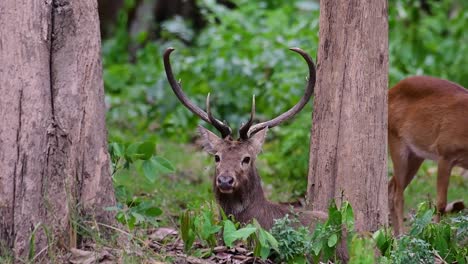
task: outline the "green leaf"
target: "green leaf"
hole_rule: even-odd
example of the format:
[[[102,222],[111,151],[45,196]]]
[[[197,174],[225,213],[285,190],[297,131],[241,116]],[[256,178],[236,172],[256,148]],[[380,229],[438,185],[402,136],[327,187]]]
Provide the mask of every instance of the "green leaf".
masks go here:
[[[323,243],[321,242],[316,242],[312,244],[311,249],[312,250],[314,255],[317,256],[319,255],[321,250],[322,250],[323,246]]]
[[[143,160],[147,160],[151,158],[155,152],[155,142],[153,141],[144,141],[146,142],[142,142],[138,147],[137,153],[141,156],[138,157]]]
[[[151,160],[156,164],[156,168],[160,173],[164,174],[168,173],[172,173],[176,170],[175,169],[171,163],[166,159],[162,157],[158,156],[154,156]]]
[[[190,211],[186,211],[181,214],[180,221],[180,227],[182,240],[184,241],[184,248],[185,252],[189,251],[191,248],[195,240],[194,223],[194,217]]]
[[[160,216],[162,214],[162,210],[160,208],[156,207],[152,207],[145,209],[143,212],[144,215],[148,217],[153,217]]]
[[[134,214],[130,213],[132,214],[125,215],[125,220],[127,227],[131,230],[133,230],[135,226],[135,225],[137,222],[137,218]]]
[[[249,227],[249,226],[236,230],[235,226],[233,222],[229,220],[225,220],[227,221],[224,221],[224,225],[223,238],[225,243],[227,247],[232,247],[234,242],[241,239],[244,240],[257,230],[256,229],[255,227]]]
[[[348,232],[350,232],[354,231],[354,213],[352,208],[349,202],[345,201],[342,206],[341,213],[342,211],[342,217],[345,224]]]
[[[143,161],[142,169],[145,176],[151,183],[155,182],[158,175],[162,174],[171,173],[175,171],[174,168],[170,162],[165,159],[161,157],[154,156],[151,159]]]
[[[109,144],[109,151],[111,155],[113,158],[118,157],[123,157],[124,155],[123,146],[116,142],[113,142]]]
[[[267,231],[262,229],[260,230],[259,230],[262,235],[266,237],[266,239],[271,247],[277,251],[279,250],[279,244],[277,240],[273,237],[274,236]]]
[[[327,244],[329,248],[330,246],[330,248],[335,246],[336,245],[338,240],[338,236],[336,234],[332,234],[328,239]]]
[[[159,173],[157,170],[157,168],[155,162],[152,160],[144,160],[142,166],[144,176],[152,183],[154,183],[156,180],[157,176]]]
[[[426,226],[427,226],[431,223],[434,212],[434,210],[433,209],[429,209],[420,215],[418,214],[413,223],[412,228],[409,234],[412,236],[417,236],[421,234]]]
[[[145,141],[143,142],[138,142],[130,144],[127,148],[125,155],[126,159],[130,161],[130,162],[134,162],[136,160],[147,160],[151,158],[155,152],[155,142],[153,141]]]
[[[125,219],[126,217],[124,212],[121,211],[116,214],[116,218],[119,223],[124,224],[126,223],[126,219]]]
[[[229,220],[225,220],[224,222],[223,237],[224,242],[228,247],[232,247],[232,243],[233,243],[235,239],[233,241],[232,238],[233,234],[236,230],[236,228],[233,222]]]
[[[260,256],[263,260],[267,259],[270,254],[271,250],[272,249],[277,250],[275,251],[279,252],[279,246],[278,242],[270,233],[259,226],[258,228],[257,226],[258,233],[257,231],[258,245],[260,246],[259,250],[257,250],[258,255],[256,256]]]
[[[342,215],[340,211],[337,208],[335,201],[333,200],[330,205],[328,211],[328,216],[329,216],[326,223],[327,226],[337,229],[339,229],[341,228],[342,220]]]
[[[291,263],[289,264],[304,264],[308,263],[306,257],[303,255],[299,255],[297,256],[296,256],[292,259],[288,260],[287,264]]]
[[[139,213],[135,212],[132,212],[131,214],[135,219],[135,225],[140,224],[145,222],[145,217]]]
[[[386,256],[389,257],[390,251],[391,246],[393,242],[393,237],[391,233],[391,230],[387,228],[383,228],[378,230],[373,234],[373,238],[377,247],[380,251],[382,256]]]
[[[129,163],[131,163],[135,160],[141,159],[140,158],[141,155],[138,152],[138,150],[140,143],[131,143],[127,148],[125,153],[125,157]]]

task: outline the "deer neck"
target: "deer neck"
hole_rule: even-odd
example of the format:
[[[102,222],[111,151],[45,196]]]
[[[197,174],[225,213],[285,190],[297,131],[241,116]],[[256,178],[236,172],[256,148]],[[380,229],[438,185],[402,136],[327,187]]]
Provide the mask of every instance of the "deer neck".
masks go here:
[[[243,218],[242,215],[247,213],[250,208],[256,207],[267,202],[261,184],[261,180],[259,175],[254,164],[253,163],[248,176],[250,180],[249,184],[246,184],[237,190],[230,194],[221,193],[215,186],[215,194],[217,201],[221,207],[224,211],[226,215],[233,215],[238,220]]]

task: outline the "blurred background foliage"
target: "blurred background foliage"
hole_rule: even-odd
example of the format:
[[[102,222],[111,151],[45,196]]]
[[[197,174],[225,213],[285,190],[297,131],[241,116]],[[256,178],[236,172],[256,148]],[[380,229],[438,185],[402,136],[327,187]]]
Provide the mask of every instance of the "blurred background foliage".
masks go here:
[[[209,127],[183,107],[174,95],[167,82],[162,62],[162,54],[169,45],[176,49],[171,58],[176,78],[181,80],[183,89],[190,98],[203,108],[206,95],[211,92],[213,110],[217,117],[228,121],[236,130],[241,122],[248,118],[252,94],[256,95],[258,120],[265,120],[276,116],[293,106],[302,94],[307,74],[307,66],[301,57],[288,50],[289,47],[301,47],[315,58],[317,53],[319,25],[319,3],[312,0],[261,0],[257,1],[241,0],[218,1],[209,0],[99,0],[103,41],[104,78],[108,111],[107,118],[110,141],[123,143],[150,140],[156,141],[158,154],[173,162],[176,172],[170,175],[159,175],[155,182],[150,182],[136,172],[123,171],[114,175],[116,185],[125,186],[134,194],[143,194],[154,199],[158,205],[175,214],[180,207],[196,206],[206,199],[212,199],[210,188],[213,161],[195,145],[196,126],[200,124]],[[468,1],[438,0],[391,0],[389,4],[389,42],[390,70],[389,87],[406,76],[420,74],[438,76],[468,86],[466,67],[468,63]],[[311,102],[293,121],[271,130],[258,165],[269,197],[275,200],[287,201],[304,195],[306,190],[312,106]],[[419,197],[426,198],[427,192]],[[430,184],[436,185],[432,178]]]

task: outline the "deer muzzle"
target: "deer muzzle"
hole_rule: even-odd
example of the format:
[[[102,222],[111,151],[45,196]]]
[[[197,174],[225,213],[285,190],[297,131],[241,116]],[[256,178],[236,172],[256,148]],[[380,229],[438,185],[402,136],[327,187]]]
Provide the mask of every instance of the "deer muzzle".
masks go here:
[[[221,175],[217,177],[217,179],[216,183],[219,190],[223,193],[232,193],[234,188],[235,182],[235,178],[229,175]]]

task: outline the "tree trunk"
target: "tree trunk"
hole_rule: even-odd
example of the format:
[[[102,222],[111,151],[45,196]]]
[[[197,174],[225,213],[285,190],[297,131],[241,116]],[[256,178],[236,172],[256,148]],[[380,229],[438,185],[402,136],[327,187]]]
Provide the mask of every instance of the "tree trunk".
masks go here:
[[[388,46],[387,2],[385,0],[367,1],[340,1],[322,0],[320,8],[320,22],[317,81],[315,93],[313,124],[311,142],[308,182],[308,195],[310,204],[317,210],[326,210],[331,200],[335,199],[338,204],[343,200],[348,200],[354,208],[357,230],[375,230],[383,224],[387,223],[388,213],[387,190],[387,104]]]
[[[24,259],[31,246],[29,240],[35,227],[41,226],[35,234],[34,244],[37,253],[51,245],[59,245],[67,248],[76,246],[76,231],[73,223],[88,218],[93,218],[100,222],[112,223],[112,216],[101,209],[114,203],[114,198],[107,151],[107,138],[105,124],[105,111],[100,52],[99,24],[96,0],[82,0],[78,1],[60,0],[32,1],[2,0],[0,5],[0,100],[0,256],[5,248],[12,250],[16,258]],[[49,231],[52,240],[47,241],[44,229]]]

